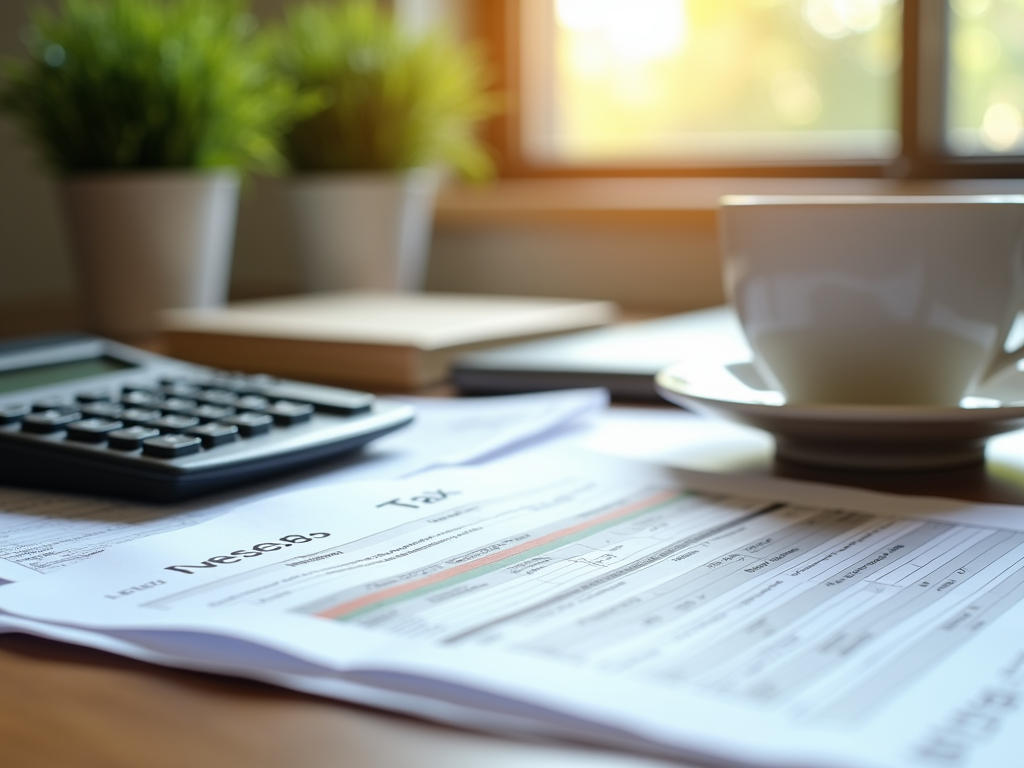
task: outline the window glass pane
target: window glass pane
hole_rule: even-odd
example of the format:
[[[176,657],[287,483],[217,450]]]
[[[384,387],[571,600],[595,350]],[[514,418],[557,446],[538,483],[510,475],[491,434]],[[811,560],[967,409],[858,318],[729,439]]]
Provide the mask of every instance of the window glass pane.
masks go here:
[[[896,0],[523,0],[524,153],[534,162],[564,164],[617,164],[829,160],[894,157],[898,150],[898,96],[901,4]]]
[[[1024,23],[1024,0],[953,0],[950,5],[948,133],[947,142],[952,152],[963,155],[994,154],[1021,154],[1024,150]]]

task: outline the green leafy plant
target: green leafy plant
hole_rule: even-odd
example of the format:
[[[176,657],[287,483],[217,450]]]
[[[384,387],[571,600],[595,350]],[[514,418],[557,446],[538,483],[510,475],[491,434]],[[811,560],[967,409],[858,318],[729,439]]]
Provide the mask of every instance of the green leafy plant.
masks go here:
[[[477,123],[495,110],[495,99],[486,93],[489,76],[480,50],[459,44],[438,32],[415,36],[404,33],[391,18],[370,0],[351,0],[345,3],[303,5],[292,9],[275,35],[275,57],[281,72],[305,88],[318,89],[328,104],[323,110],[296,123],[286,137],[285,151],[294,168],[299,171],[401,169],[446,162],[470,178],[484,178],[492,172],[491,159],[473,132]]]
[[[8,61],[0,93],[0,106],[22,124],[53,166],[64,172],[126,169],[235,167],[244,170],[272,171],[285,166],[279,149],[282,133],[312,104],[269,60],[267,41],[260,38],[242,0],[64,0],[58,13],[36,8],[27,32],[29,59]]]

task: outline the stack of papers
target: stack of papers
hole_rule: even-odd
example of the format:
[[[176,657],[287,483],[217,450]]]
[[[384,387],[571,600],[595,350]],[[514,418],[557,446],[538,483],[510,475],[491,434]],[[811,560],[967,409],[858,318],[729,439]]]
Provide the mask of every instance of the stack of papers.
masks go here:
[[[594,411],[593,393],[565,393],[559,407],[541,397],[532,408],[550,407],[545,427],[415,471],[403,479],[309,478],[304,487],[263,491],[202,523],[137,538],[0,589],[0,618],[8,627],[96,647],[161,664],[237,674],[300,690],[497,732],[555,736],[729,765],[887,768],[1019,765],[1024,704],[1024,520],[1019,508],[889,495],[767,478],[698,473],[584,450],[601,428],[580,422]],[[698,422],[679,413],[681,427]]]

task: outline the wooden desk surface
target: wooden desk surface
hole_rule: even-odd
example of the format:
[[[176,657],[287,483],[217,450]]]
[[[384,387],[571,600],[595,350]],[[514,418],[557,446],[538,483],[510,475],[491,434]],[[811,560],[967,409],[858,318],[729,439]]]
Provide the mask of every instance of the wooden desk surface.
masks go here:
[[[646,768],[679,764],[645,757],[583,747],[527,743],[477,734],[220,676],[164,669],[98,652],[18,634],[0,635],[0,768],[184,768],[212,766],[256,768],[385,768],[410,766],[456,768]],[[1017,467],[1014,457],[999,457],[988,466],[942,472],[877,474],[821,471],[774,463],[764,454],[742,468],[788,477],[861,486],[878,490],[1009,503],[1024,503],[1024,458]]]
[[[530,743],[472,733],[231,678],[160,668],[100,652],[18,634],[0,635],[0,766],[6,768],[328,768],[654,768],[678,764],[591,748]]]

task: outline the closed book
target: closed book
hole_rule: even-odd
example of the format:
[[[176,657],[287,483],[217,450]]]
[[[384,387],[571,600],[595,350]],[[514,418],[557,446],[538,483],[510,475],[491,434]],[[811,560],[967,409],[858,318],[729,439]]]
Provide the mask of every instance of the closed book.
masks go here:
[[[453,359],[464,353],[503,343],[605,325],[614,321],[618,308],[611,302],[535,297],[487,296],[466,294],[342,292],[238,302],[221,309],[186,309],[165,311],[161,320],[162,348],[168,355],[223,369],[269,373],[278,376],[370,389],[409,390],[447,380]]]

